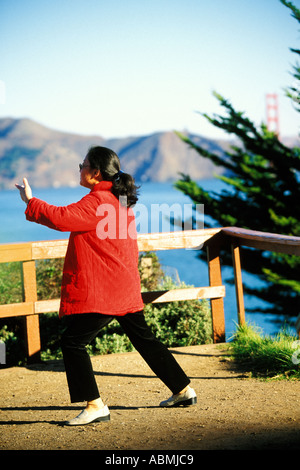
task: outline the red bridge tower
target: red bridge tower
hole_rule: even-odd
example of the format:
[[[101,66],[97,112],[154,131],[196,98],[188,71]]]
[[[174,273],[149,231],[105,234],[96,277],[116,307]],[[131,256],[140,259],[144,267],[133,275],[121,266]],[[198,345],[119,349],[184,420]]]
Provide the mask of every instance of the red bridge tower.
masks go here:
[[[269,131],[274,132],[279,136],[279,115],[278,100],[278,96],[275,92],[271,94],[266,94],[266,111],[267,123],[267,127]]]

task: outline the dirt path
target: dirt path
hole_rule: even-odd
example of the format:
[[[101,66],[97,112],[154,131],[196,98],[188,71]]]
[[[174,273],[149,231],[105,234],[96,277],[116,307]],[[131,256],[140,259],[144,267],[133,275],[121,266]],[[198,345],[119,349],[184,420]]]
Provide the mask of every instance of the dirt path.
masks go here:
[[[62,425],[65,420],[77,415],[82,406],[70,404],[64,370],[61,362],[25,368],[8,368],[0,371],[0,450],[111,450],[115,451],[136,450],[211,450],[300,449],[300,382],[261,382],[247,377],[233,368],[231,363],[224,360],[224,348],[214,345],[204,345],[172,349],[177,359],[191,378],[198,397],[198,405],[187,408],[163,409],[158,407],[159,402],[171,394],[153,374],[136,352],[93,357],[92,361],[103,400],[110,407],[111,421],[82,427],[67,427]]]

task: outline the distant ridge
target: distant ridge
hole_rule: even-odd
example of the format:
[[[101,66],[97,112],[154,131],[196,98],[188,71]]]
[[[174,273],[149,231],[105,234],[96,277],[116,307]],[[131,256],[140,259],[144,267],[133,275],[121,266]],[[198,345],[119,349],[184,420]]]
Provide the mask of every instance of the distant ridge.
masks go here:
[[[83,159],[89,147],[93,145],[102,145],[113,149],[119,155],[123,170],[133,175],[137,182],[155,181],[160,182],[172,181],[176,180],[181,172],[186,173],[196,180],[212,177],[216,174],[221,174],[225,169],[217,168],[208,160],[202,157],[195,151],[182,142],[174,132],[158,132],[149,135],[123,138],[105,139],[100,136],[86,136],[53,130],[27,118],[22,119],[2,118],[0,122],[0,189],[6,189],[13,188],[15,182],[21,181],[25,175],[33,187],[44,187],[77,186],[79,179],[78,165]],[[222,153],[229,145],[228,141],[214,140],[195,135],[192,139],[211,151]]]

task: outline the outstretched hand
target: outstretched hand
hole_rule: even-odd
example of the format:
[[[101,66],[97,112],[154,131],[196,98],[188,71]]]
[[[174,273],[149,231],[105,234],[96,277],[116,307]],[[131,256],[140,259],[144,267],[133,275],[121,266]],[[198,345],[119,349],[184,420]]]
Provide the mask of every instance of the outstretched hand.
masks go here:
[[[30,186],[26,178],[23,178],[23,181],[24,185],[15,184],[16,188],[19,189],[21,198],[27,205],[29,201],[32,197],[32,191]]]

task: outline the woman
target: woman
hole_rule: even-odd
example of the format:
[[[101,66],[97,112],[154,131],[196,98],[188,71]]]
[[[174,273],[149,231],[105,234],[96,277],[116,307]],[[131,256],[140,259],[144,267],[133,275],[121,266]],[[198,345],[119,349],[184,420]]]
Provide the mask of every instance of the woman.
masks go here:
[[[112,150],[97,146],[90,149],[80,167],[80,184],[91,191],[78,202],[64,207],[54,206],[32,196],[31,189],[25,177],[23,186],[17,185],[22,199],[28,205],[25,212],[27,220],[42,224],[58,231],[71,231],[63,271],[59,317],[64,317],[67,327],[62,336],[62,349],[71,402],[87,402],[85,409],[76,417],[66,422],[67,425],[81,425],[110,419],[109,408],[102,403],[95,379],[90,358],[85,347],[95,338],[98,332],[114,318],[120,323],[133,345],[154,372],[174,394],[168,399],[159,404],[164,407],[194,405],[197,400],[195,392],[189,385],[190,381],[165,345],[156,339],[145,321],[138,268],[138,251],[134,215],[131,207],[137,202],[137,189],[132,176],[121,171],[119,158]]]

